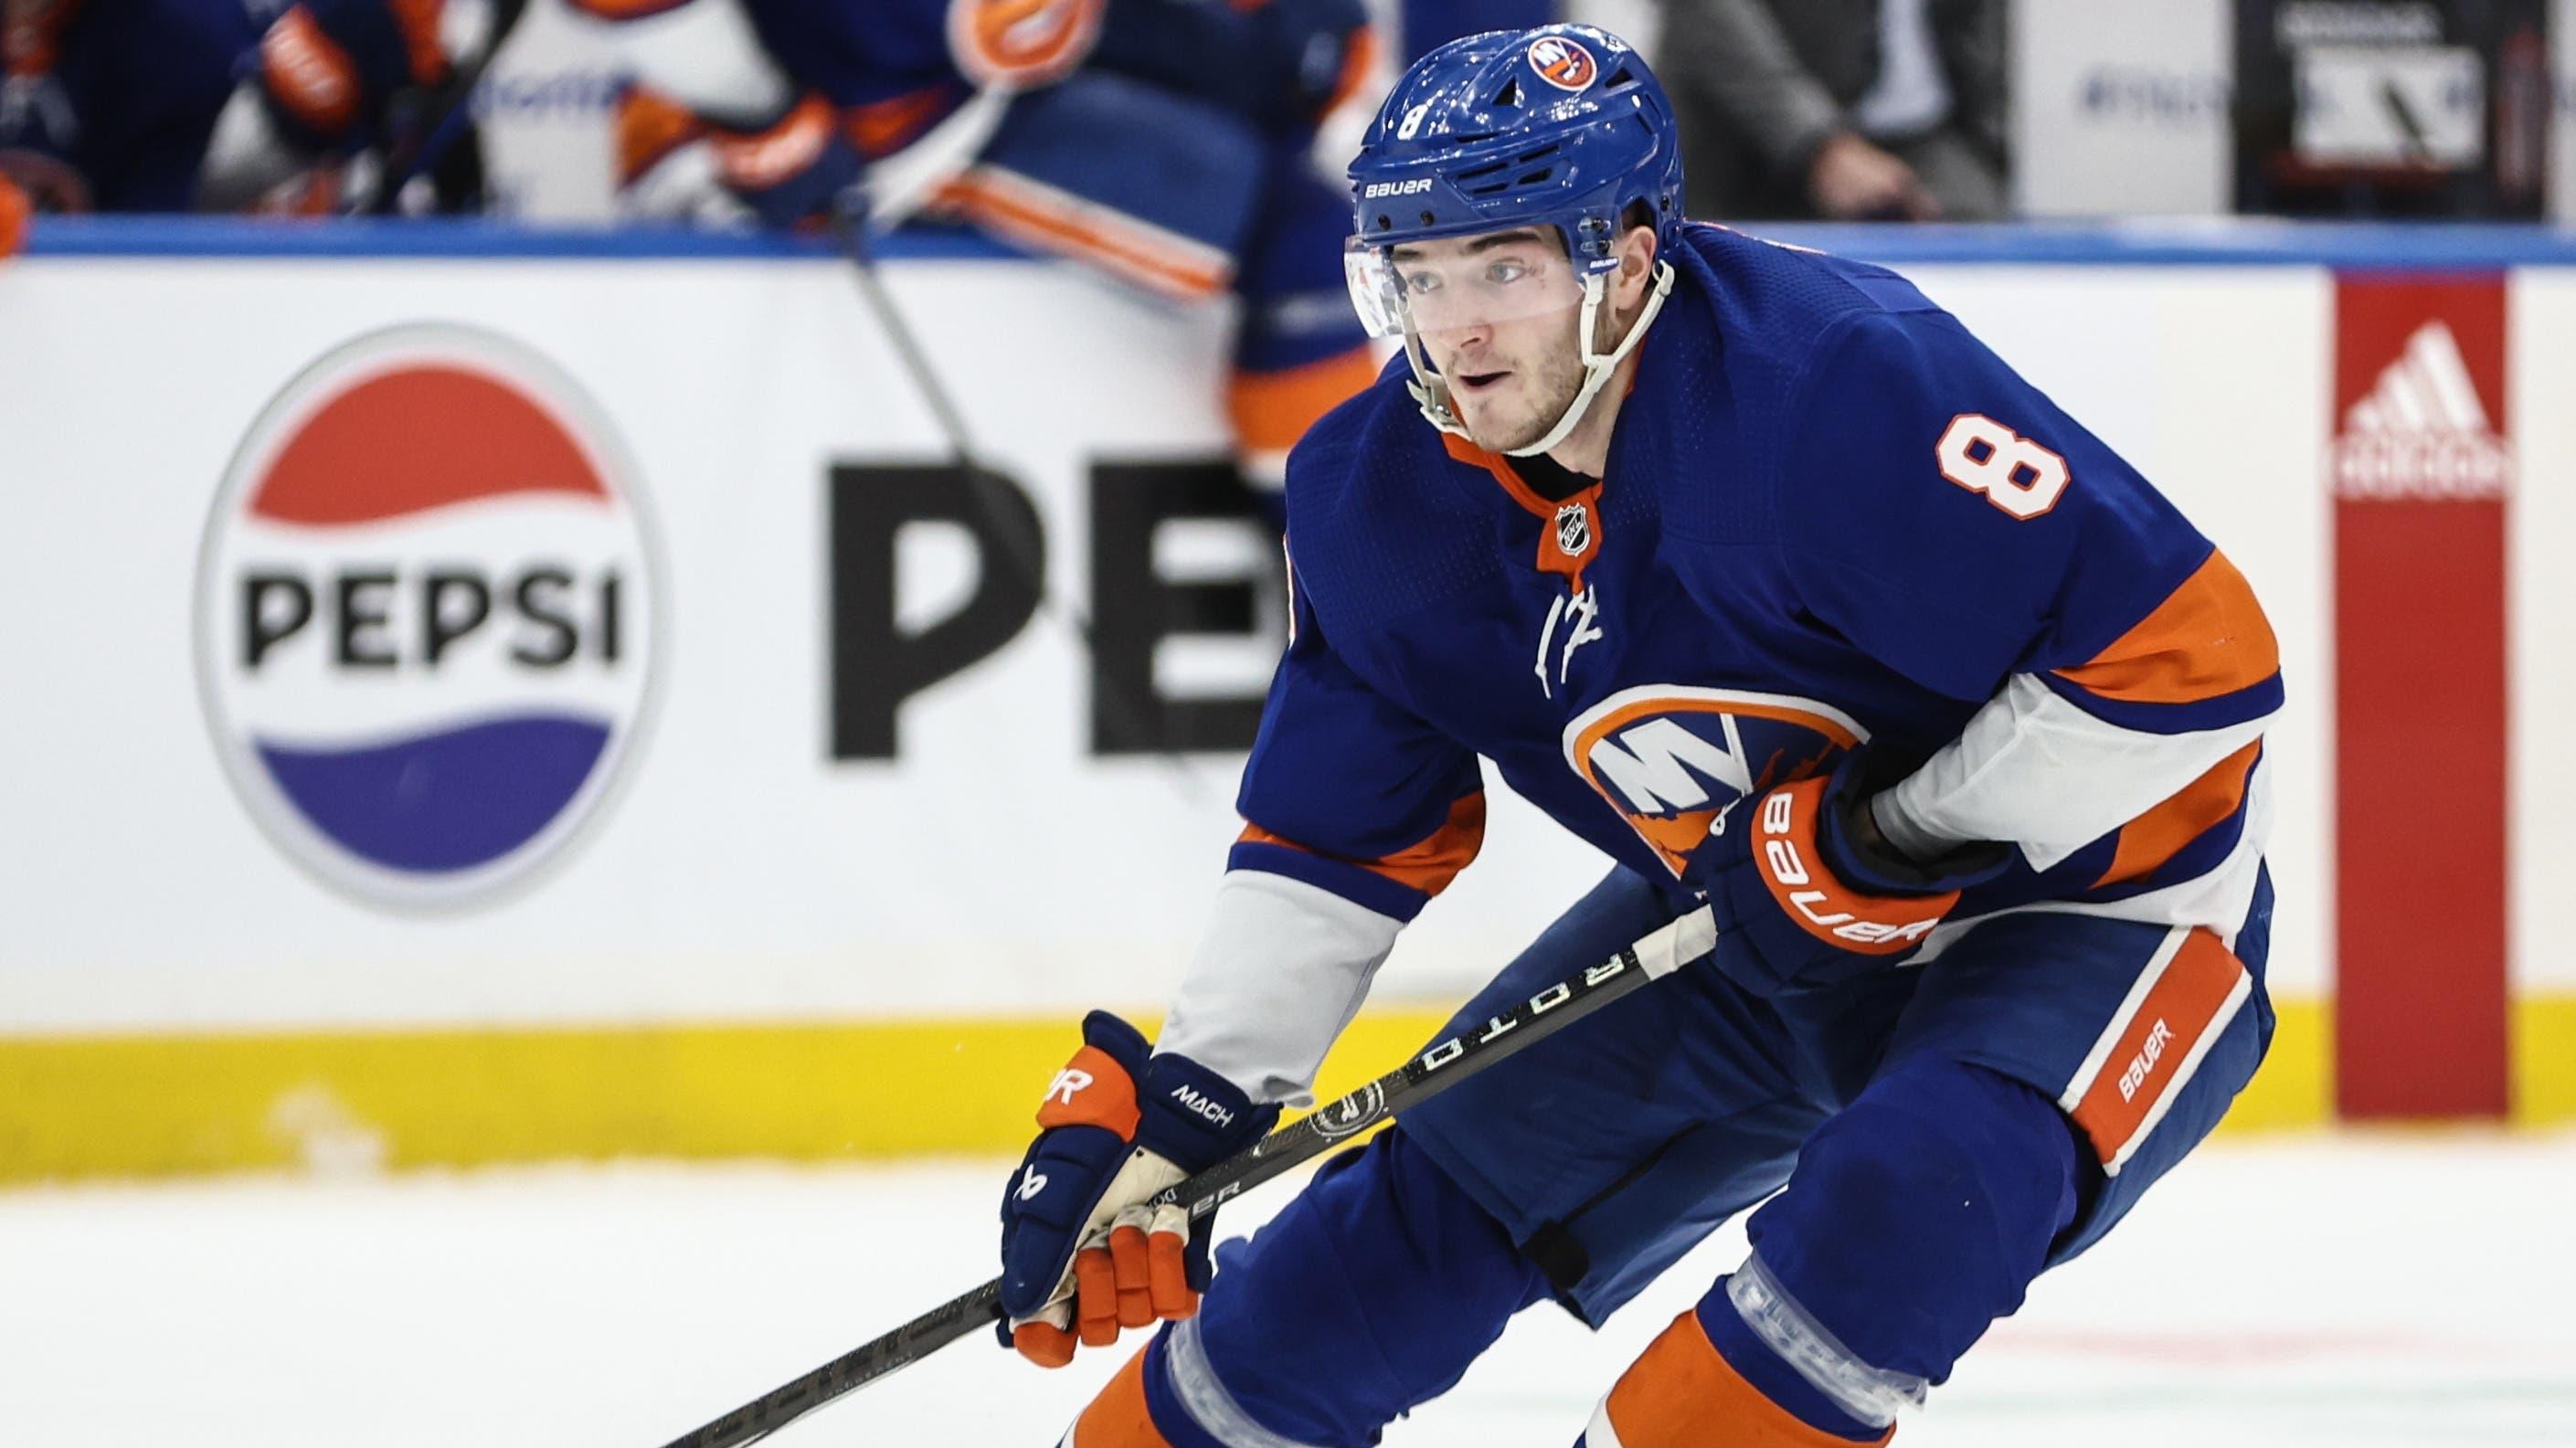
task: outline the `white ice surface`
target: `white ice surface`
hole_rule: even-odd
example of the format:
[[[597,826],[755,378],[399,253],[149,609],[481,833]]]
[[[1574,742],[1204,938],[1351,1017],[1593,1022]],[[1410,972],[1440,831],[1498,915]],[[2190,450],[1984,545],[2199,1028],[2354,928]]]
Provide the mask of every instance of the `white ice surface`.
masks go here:
[[[618,1167],[356,1180],[37,1190],[0,1194],[0,1444],[142,1448],[656,1446],[988,1276],[1000,1162],[873,1169]],[[2576,1138],[2439,1135],[2216,1144],[2185,1164],[2101,1248],[2043,1281],[1898,1435],[1905,1448],[2322,1447],[2326,1445],[2576,1445]],[[1743,1250],[1728,1230],[1595,1337],[1549,1307],[1527,1313],[1457,1390],[1388,1433],[1390,1448],[1564,1448],[1624,1362]],[[1049,1444],[1124,1352],[1043,1374],[977,1338],[843,1400],[769,1440],[780,1448]],[[1284,1183],[1228,1210],[1227,1227],[1242,1231],[1285,1199]]]

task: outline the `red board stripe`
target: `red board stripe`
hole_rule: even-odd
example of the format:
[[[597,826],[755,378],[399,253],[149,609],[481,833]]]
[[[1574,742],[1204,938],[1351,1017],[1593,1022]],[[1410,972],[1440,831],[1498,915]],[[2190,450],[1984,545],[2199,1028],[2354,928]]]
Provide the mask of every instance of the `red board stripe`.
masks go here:
[[[2505,383],[2505,297],[2502,277],[2404,279],[2355,276],[2338,279],[2334,486],[2337,958],[2335,992],[2337,1107],[2346,1118],[2502,1117],[2508,1109],[2506,527],[2510,469]]]

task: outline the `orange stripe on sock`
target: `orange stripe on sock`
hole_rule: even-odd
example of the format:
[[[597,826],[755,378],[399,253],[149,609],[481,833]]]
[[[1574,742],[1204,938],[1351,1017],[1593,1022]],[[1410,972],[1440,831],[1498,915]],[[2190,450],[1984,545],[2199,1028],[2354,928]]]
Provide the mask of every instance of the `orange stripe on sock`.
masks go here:
[[[1375,860],[1349,861],[1367,870],[1427,896],[1436,896],[1472,861],[1480,850],[1486,815],[1484,795],[1480,791],[1453,802],[1447,822],[1427,838],[1405,849]],[[1272,844],[1311,853],[1322,853],[1248,822],[1237,842]]]
[[[2096,883],[2096,888],[2141,878],[2163,865],[2200,836],[2234,814],[2241,805],[2262,746],[2258,740],[2230,756],[2183,789],[2124,826],[2120,831],[2113,863]]]
[[[1286,452],[1327,412],[1371,384],[1377,376],[1377,363],[1366,345],[1305,365],[1274,371],[1236,371],[1229,383],[1227,404],[1239,444],[1249,451]]]
[[[1722,1442],[1729,1448],[1853,1448],[1853,1441],[1814,1427],[1765,1397],[1717,1352],[1693,1311],[1685,1311],[1655,1340],[1614,1386],[1601,1406],[1622,1448],[1701,1448]],[[1892,1428],[1874,1441],[1883,1445],[1893,1436]]]
[[[2188,703],[2221,696],[2263,682],[2279,671],[2278,641],[2244,577],[2221,553],[2214,553],[2143,620],[2084,665],[2055,672],[2099,697],[2138,703]]]
[[[1145,1353],[1139,1350],[1080,1415],[1070,1437],[1070,1448],[1172,1448],[1153,1423],[1147,1408],[1143,1378]]]
[[[1222,293],[1231,282],[1232,270],[1219,251],[1152,235],[1141,225],[1120,225],[1124,219],[1109,210],[995,168],[978,167],[942,183],[935,197],[936,203],[1002,235],[1035,248],[1088,261],[1150,290],[1185,300],[1202,300]]]
[[[2240,988],[2250,985],[2244,966],[2211,931],[2193,929],[2122,1030],[2069,1115],[2092,1143],[2105,1166],[2115,1172],[2158,1113],[2159,1104],[2186,1082],[2207,1037],[2226,1027]]]

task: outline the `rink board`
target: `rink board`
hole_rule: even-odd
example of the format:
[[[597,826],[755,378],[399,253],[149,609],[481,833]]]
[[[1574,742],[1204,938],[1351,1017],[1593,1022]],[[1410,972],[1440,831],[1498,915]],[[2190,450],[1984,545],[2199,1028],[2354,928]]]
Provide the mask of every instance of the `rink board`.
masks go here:
[[[1277,645],[1276,554],[1212,498],[1225,319],[1144,304],[1077,271],[938,240],[896,247],[893,288],[1040,540],[1052,612],[941,633],[1016,566],[996,535],[939,514],[945,443],[838,259],[753,237],[95,224],[53,228],[0,281],[0,670],[13,696],[0,717],[0,1179],[268,1165],[346,1150],[399,1164],[629,1154],[815,1156],[1007,1147],[1082,1007],[1152,1008],[1186,962],[1228,840],[1240,736]],[[2252,579],[2280,632],[2291,700],[2272,736],[2282,1045],[2239,1120],[2304,1126],[2435,1079],[2471,1080],[2511,1120],[2576,1120],[2576,958],[2556,938],[2553,886],[2576,873],[2576,762],[2554,740],[2576,699],[2575,415],[2576,250],[2543,233],[2258,230],[1800,233],[1901,267],[2170,492]],[[604,531],[503,492],[428,513],[316,521],[278,501],[307,393],[378,332],[423,326],[516,356],[612,482]],[[396,732],[566,701],[605,711],[622,752],[532,864],[446,892],[391,892],[259,772],[262,747],[363,753]],[[2333,492],[2350,407],[2411,354],[2339,356],[2340,278],[2448,278],[2497,297],[2499,336],[2460,335],[2485,392],[2452,452],[2510,458],[2508,488],[2402,499],[2438,518],[2493,516],[2462,553],[2361,555],[2381,574],[2337,578],[2338,542],[2381,501]],[[1516,801],[1498,797],[1484,858],[1410,931],[1339,1071],[1383,1070],[1604,866]],[[2463,731],[2399,688],[2338,714],[2337,658],[2398,641],[2339,633],[2337,589],[2423,594],[2425,628],[2451,628],[2463,580],[2500,593],[2491,709]],[[529,687],[486,650],[547,635],[507,601],[552,550],[623,591],[574,632],[599,673]],[[1104,742],[1103,703],[1065,616],[1077,612],[1132,666],[1184,759]],[[2405,802],[2473,774],[2499,781],[2443,815],[2462,843],[2335,828],[2338,800]],[[274,643],[295,688],[242,681],[244,607],[303,589],[315,618]],[[500,620],[433,661],[424,609],[480,587]],[[2423,892],[2338,899],[2338,882],[2392,869]],[[2336,998],[2337,961],[2375,951],[2368,1001]],[[2368,1022],[2426,1025],[2425,1043],[2355,1047]]]

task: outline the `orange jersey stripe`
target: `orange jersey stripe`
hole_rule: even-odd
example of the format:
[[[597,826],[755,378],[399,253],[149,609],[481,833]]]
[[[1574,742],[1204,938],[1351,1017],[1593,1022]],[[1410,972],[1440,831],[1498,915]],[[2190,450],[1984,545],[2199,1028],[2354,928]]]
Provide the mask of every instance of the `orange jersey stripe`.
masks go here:
[[[2214,553],[2143,620],[2084,665],[2056,671],[2058,675],[2101,697],[2137,703],[2189,703],[2225,695],[2263,682],[2279,671],[2278,641],[2245,579],[2222,553]]]
[[[1237,371],[1229,381],[1227,403],[1238,441],[1248,450],[1282,452],[1291,449],[1313,423],[1334,407],[1370,385],[1378,373],[1372,350],[1364,345],[1329,358],[1280,371]]]
[[[1489,450],[1453,433],[1442,432],[1441,440],[1450,457],[1454,460],[1487,469],[1515,502],[1525,510],[1543,519],[1552,518],[1556,505],[1539,495],[1522,480],[1507,456]]]
[[[1071,1448],[1173,1448],[1152,1422],[1147,1407],[1143,1378],[1144,1354],[1141,1350],[1127,1362],[1079,1417],[1068,1439]]]
[[[1658,1337],[1610,1390],[1594,1420],[1597,1426],[1606,1418],[1611,1433],[1590,1438],[1596,1445],[1613,1436],[1619,1448],[1699,1448],[1721,1442],[1729,1448],[1852,1448],[1853,1441],[1813,1427],[1770,1400],[1738,1373],[1714,1347],[1694,1312],[1686,1310]],[[1893,1435],[1892,1427],[1874,1442],[1884,1445]]]
[[[2092,1143],[2107,1173],[2116,1175],[2197,1068],[2199,1062],[2250,993],[2252,979],[2242,964],[2211,931],[2189,929],[2160,971],[2151,965],[2134,997],[2091,1052],[2089,1080],[2080,1074],[2060,1103]]]
[[[1147,289],[1185,300],[1202,300],[1225,291],[1233,272],[1222,253],[1175,238],[1153,236],[1143,225],[1120,226],[1114,212],[996,168],[980,166],[942,183],[935,197],[936,203],[1004,236],[1038,249],[1086,260]]]
[[[1480,791],[1453,802],[1447,822],[1429,836],[1406,849],[1375,860],[1359,860],[1349,862],[1427,896],[1436,896],[1472,861],[1480,849],[1486,816],[1485,798]],[[1278,845],[1308,853],[1321,853],[1248,822],[1237,842]]]
[[[1581,594],[1584,566],[1598,554],[1602,530],[1600,501],[1603,485],[1600,481],[1562,500],[1549,500],[1529,487],[1505,455],[1492,452],[1454,434],[1443,433],[1442,442],[1452,459],[1487,469],[1519,507],[1551,523],[1569,506],[1585,510],[1589,539],[1581,557],[1567,554],[1559,545],[1554,528],[1542,528],[1536,568],[1565,577],[1572,592]]]
[[[948,84],[934,84],[898,95],[852,107],[843,112],[844,131],[855,148],[867,159],[878,160],[906,146],[952,110],[956,92]]]
[[[632,185],[677,149],[708,134],[707,129],[690,110],[662,94],[640,86],[629,89],[619,100],[616,118],[617,175],[620,186]]]
[[[2233,815],[2243,802],[2252,770],[2263,747],[2258,740],[2225,759],[2192,783],[2121,828],[2113,863],[2095,884],[2096,888],[2145,877],[2210,829]]]
[[[1364,25],[1351,33],[1345,47],[1342,66],[1333,91],[1318,113],[1328,115],[1357,98],[1374,77],[1380,49],[1374,26]]]

